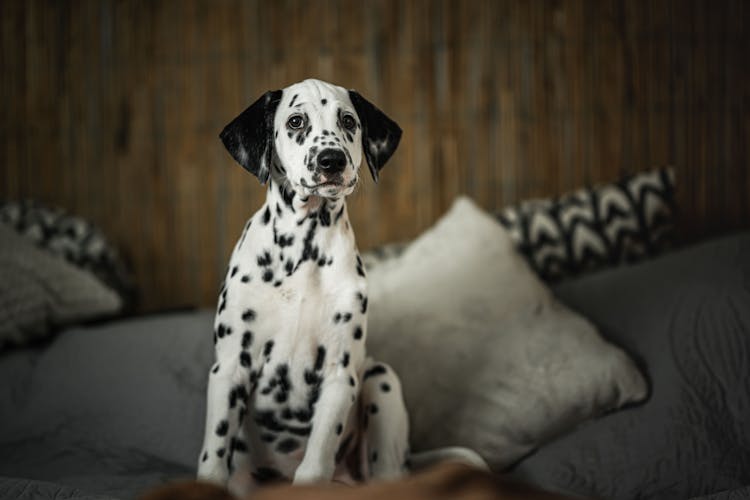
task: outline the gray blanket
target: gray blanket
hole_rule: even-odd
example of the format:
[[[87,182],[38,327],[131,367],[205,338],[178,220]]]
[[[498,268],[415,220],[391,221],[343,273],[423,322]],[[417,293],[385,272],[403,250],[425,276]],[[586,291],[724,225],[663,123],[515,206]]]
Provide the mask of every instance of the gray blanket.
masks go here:
[[[746,234],[710,242],[633,267],[609,271],[558,286],[555,292],[563,301],[592,320],[609,340],[623,347],[642,364],[651,381],[651,395],[648,403],[583,424],[580,428],[547,445],[517,467],[515,475],[554,490],[617,499],[649,498],[680,499],[725,492],[715,498],[750,498],[750,416],[750,237]]]
[[[714,495],[712,499],[750,498],[750,416],[750,235],[742,235],[711,242],[632,267],[615,269],[558,286],[556,292],[562,300],[596,322],[605,336],[631,353],[642,363],[652,382],[652,396],[646,404],[598,419],[547,445],[515,467],[513,474],[554,490],[612,498],[684,498]],[[203,430],[205,378],[212,359],[211,311],[200,311],[127,320],[68,330],[44,347],[11,351],[0,356],[0,482],[0,498],[132,498],[151,487],[172,479],[193,476]]]

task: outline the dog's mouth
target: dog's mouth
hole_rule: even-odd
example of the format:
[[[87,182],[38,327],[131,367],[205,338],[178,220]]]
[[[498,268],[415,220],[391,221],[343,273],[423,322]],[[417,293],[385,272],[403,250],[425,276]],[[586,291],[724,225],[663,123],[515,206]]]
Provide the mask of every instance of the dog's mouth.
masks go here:
[[[314,184],[308,183],[303,179],[300,180],[300,185],[308,194],[327,197],[332,196],[336,197],[342,194],[347,194],[357,182],[357,176],[355,176],[351,179],[346,179],[342,176],[337,176],[330,179],[320,182]]]
[[[312,189],[327,187],[339,187],[343,186],[343,184],[342,180],[338,179],[336,180],[331,180],[327,181],[317,184],[309,186]]]

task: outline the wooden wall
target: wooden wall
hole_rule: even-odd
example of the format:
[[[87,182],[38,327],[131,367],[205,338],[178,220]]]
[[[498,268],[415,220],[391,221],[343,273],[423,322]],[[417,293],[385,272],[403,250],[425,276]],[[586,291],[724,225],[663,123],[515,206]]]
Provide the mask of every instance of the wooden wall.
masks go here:
[[[657,165],[675,164],[684,228],[692,238],[748,226],[750,213],[748,159],[750,128],[749,3],[744,0],[526,0],[114,1],[11,0],[0,3],[1,46],[0,51],[0,197],[8,199],[32,197],[86,216],[102,227],[131,261],[141,288],[143,310],[191,304],[213,305],[228,256],[246,218],[260,205],[265,191],[226,154],[216,136],[223,126],[261,93],[312,76],[360,90],[401,124],[405,132],[401,147],[375,187],[367,178],[349,206],[361,248],[414,236],[431,224],[460,192],[469,194],[490,210],[526,197],[550,195]]]

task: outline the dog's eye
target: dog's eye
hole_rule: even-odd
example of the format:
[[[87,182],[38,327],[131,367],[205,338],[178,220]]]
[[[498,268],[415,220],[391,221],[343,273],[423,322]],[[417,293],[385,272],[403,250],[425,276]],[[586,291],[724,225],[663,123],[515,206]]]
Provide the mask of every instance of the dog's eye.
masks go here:
[[[291,129],[300,129],[302,128],[304,124],[304,120],[302,116],[300,115],[294,115],[289,118],[287,122],[287,126]]]
[[[354,130],[356,127],[356,122],[353,116],[348,114],[344,115],[342,119],[342,123],[345,128],[349,130]]]

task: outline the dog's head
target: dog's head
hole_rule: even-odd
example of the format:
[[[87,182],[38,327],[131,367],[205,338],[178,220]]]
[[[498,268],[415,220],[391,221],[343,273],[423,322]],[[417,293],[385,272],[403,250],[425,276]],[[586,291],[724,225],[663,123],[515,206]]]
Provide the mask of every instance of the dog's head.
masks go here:
[[[264,184],[270,176],[283,178],[293,190],[302,194],[336,198],[351,194],[358,180],[362,158],[366,158],[373,179],[377,182],[379,172],[395,150],[401,137],[401,130],[398,125],[358,93],[319,80],[309,79],[281,90],[267,92],[224,128],[220,136],[226,148],[237,162],[256,176]]]

